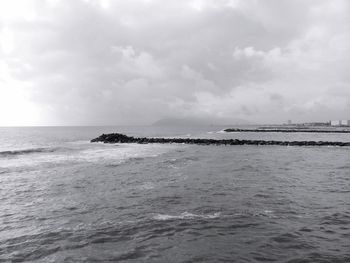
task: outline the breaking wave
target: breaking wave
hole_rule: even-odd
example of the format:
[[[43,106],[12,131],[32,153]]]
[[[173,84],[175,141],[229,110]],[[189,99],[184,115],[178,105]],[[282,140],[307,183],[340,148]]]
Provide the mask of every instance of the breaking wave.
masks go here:
[[[61,148],[55,147],[57,148],[33,148],[16,150],[0,151],[0,157],[3,156],[13,156],[29,154],[40,153],[47,153],[54,152],[60,149]]]
[[[169,220],[174,220],[178,219],[182,220],[187,219],[214,219],[220,217],[221,213],[220,212],[216,212],[212,214],[195,214],[187,212],[184,212],[179,215],[172,215],[162,214],[158,214],[153,217],[153,219],[162,221]]]

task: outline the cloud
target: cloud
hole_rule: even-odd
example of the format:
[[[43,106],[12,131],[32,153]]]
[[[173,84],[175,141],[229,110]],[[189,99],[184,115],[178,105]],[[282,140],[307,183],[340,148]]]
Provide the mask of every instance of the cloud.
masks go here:
[[[214,1],[192,0],[167,1],[153,0],[131,1],[85,0],[29,0],[23,5],[16,0],[5,0],[0,3],[0,102],[8,101],[5,108],[10,106],[18,112],[12,116],[0,112],[0,125],[25,124],[58,125],[107,124],[147,124],[163,117],[205,116],[215,118],[241,118],[256,122],[278,122],[290,119],[297,121],[306,121],[348,118],[350,114],[349,77],[348,70],[350,63],[349,3],[345,0],[326,1],[322,0],[271,0],[267,1],[241,0],[220,0]]]

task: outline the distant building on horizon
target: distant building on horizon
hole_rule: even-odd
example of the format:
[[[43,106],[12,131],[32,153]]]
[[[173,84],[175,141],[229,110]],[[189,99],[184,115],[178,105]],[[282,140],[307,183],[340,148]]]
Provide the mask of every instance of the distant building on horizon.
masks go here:
[[[350,126],[350,120],[333,120],[329,123],[331,123],[331,126]]]
[[[349,126],[350,124],[350,120],[341,120],[341,126]]]

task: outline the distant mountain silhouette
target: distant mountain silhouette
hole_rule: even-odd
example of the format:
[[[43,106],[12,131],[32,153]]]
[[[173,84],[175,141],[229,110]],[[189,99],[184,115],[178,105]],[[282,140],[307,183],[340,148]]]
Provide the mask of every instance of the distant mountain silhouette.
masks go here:
[[[152,124],[154,126],[220,126],[241,125],[246,125],[253,124],[249,122],[241,119],[235,118],[227,119],[229,118],[195,118],[191,117],[193,118],[164,118],[159,120]]]

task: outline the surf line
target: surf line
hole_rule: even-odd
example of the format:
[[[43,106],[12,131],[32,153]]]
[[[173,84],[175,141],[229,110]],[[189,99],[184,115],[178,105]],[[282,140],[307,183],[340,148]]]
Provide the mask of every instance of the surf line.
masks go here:
[[[110,134],[103,134],[96,138],[91,140],[91,142],[116,143],[132,143],[145,144],[154,143],[167,144],[172,143],[185,144],[208,145],[249,145],[262,146],[266,145],[289,146],[350,146],[350,142],[316,141],[286,141],[264,140],[249,140],[227,139],[208,139],[200,138],[202,139],[188,138],[158,138],[136,137],[128,136],[123,134],[117,133],[112,133]]]

